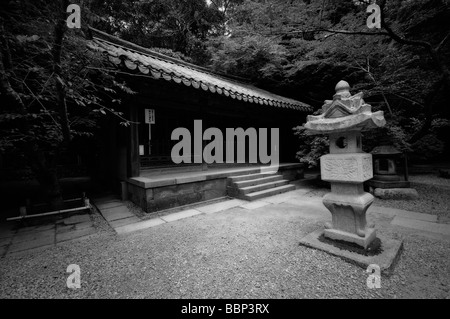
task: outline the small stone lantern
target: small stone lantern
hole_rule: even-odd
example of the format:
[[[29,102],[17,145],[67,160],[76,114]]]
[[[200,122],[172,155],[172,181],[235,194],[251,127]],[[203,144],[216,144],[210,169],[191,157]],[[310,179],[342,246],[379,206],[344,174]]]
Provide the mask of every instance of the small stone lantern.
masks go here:
[[[367,130],[385,125],[384,115],[382,111],[372,113],[370,105],[364,102],[362,92],[352,96],[349,91],[350,87],[346,81],[340,81],[336,87],[336,93],[332,100],[326,100],[322,108],[322,114],[317,116],[307,116],[307,122],[304,126],[309,134],[328,134],[330,142],[330,154],[321,157],[321,173],[322,179],[331,183],[331,192],[324,196],[323,203],[332,215],[332,221],[326,224],[323,234],[326,238],[355,244],[366,250],[376,238],[376,229],[368,226],[366,220],[366,211],[373,202],[374,198],[370,193],[364,192],[363,183],[373,177],[372,155],[362,151],[361,132]]]
[[[392,146],[390,145],[382,145],[374,148],[371,152],[373,156],[374,164],[374,178],[367,183],[373,188],[381,188],[385,189],[392,188],[409,188],[411,184],[407,181],[402,181],[400,177],[397,172],[397,166],[395,161],[402,153]]]

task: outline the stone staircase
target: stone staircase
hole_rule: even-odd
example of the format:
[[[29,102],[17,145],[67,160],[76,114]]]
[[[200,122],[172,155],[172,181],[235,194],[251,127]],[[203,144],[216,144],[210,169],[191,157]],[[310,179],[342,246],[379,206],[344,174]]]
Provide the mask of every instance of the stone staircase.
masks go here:
[[[295,189],[295,186],[290,184],[288,180],[283,179],[283,175],[273,174],[267,174],[260,173],[256,174],[252,174],[237,176],[232,176],[228,178],[227,187],[227,192],[229,196],[250,201],[290,191]]]

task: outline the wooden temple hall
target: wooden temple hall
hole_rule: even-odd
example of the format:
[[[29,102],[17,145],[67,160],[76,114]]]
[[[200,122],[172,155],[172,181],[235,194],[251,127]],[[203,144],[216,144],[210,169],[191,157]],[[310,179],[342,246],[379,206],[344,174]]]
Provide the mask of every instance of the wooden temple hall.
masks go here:
[[[129,127],[122,126],[118,119],[110,117],[102,130],[104,148],[98,175],[106,178],[113,189],[124,198],[131,200],[148,212],[152,212],[227,196],[251,200],[291,190],[295,188],[290,182],[302,176],[302,167],[295,158],[298,142],[292,128],[304,122],[306,114],[312,110],[309,105],[265,91],[249,84],[242,79],[215,73],[209,70],[150,50],[112,36],[92,28],[92,37],[88,45],[90,49],[102,52],[111,63],[124,77],[131,88],[138,93],[122,101],[120,112],[134,123]],[[216,128],[224,133],[224,150],[226,128],[256,129],[267,128],[267,154],[271,152],[271,128],[279,128],[279,168],[277,174],[266,174],[267,164],[249,159],[249,136],[245,147],[245,160],[209,164],[202,158],[175,164],[171,156],[172,149],[180,140],[172,140],[172,132],[178,128],[186,128],[191,134],[191,148],[199,142],[203,148],[212,141],[195,139],[194,124],[196,120],[201,122],[203,132],[209,128]]]

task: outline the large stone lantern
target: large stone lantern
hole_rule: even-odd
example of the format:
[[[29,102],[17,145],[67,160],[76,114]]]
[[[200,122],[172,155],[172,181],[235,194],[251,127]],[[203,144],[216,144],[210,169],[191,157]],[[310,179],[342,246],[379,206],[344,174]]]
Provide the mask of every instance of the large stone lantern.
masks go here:
[[[374,198],[370,193],[364,192],[363,183],[373,177],[372,155],[362,151],[361,132],[367,130],[385,125],[384,115],[382,111],[372,113],[370,105],[364,102],[362,92],[352,96],[349,91],[350,87],[346,81],[340,81],[336,87],[336,93],[331,100],[327,100],[323,106],[321,115],[307,117],[307,122],[304,126],[309,134],[328,134],[330,143],[330,154],[321,157],[321,179],[331,183],[331,192],[324,196],[323,203],[332,215],[332,221],[326,224],[323,234],[326,238],[355,244],[366,250],[376,238],[376,231],[374,227],[368,227],[366,220],[366,211],[373,202]]]

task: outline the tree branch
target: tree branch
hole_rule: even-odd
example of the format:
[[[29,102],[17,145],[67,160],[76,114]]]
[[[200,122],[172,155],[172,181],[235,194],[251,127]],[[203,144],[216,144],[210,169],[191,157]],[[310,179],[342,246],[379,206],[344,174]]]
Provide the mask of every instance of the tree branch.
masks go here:
[[[390,26],[386,21],[384,13],[384,9],[386,4],[386,0],[382,0],[380,4],[381,14],[381,27],[387,31],[387,35],[389,36],[397,42],[408,45],[421,46],[427,49],[428,50],[432,49],[432,47],[430,43],[425,41],[417,40],[411,40],[400,36],[394,32]]]
[[[273,33],[276,34],[280,35],[289,34],[293,34],[309,32],[329,32],[335,34],[357,35],[361,35],[382,36],[388,36],[390,35],[386,32],[378,32],[360,31],[356,31],[338,30],[319,28],[318,29],[306,30],[295,31],[283,32]]]
[[[4,95],[11,103],[11,104],[15,106],[20,114],[25,114],[25,107],[23,102],[19,95],[11,86],[9,81],[3,64],[2,58],[2,54],[0,51],[0,93]],[[8,103],[3,104],[2,102],[3,105],[7,105]]]
[[[375,86],[379,86],[379,84],[376,80],[372,73],[370,71],[370,62],[368,56],[367,58],[367,69],[366,69],[362,66],[356,61],[356,62],[360,68],[361,69],[368,74],[370,78],[371,78],[375,85]],[[393,113],[391,107],[383,90],[380,90],[381,93],[385,103],[391,116],[393,116]]]
[[[2,53],[2,60],[4,67],[5,70],[9,70],[12,69],[12,63],[10,51],[8,41],[5,35],[5,33],[2,20],[0,20],[0,35],[1,33],[0,39],[0,43],[2,47],[1,49]]]
[[[435,50],[437,51],[441,50],[440,49],[445,43],[448,39],[450,35],[450,31],[445,37],[439,44],[436,48]]]
[[[358,35],[362,35],[379,36],[388,36],[390,35],[386,32],[379,32],[359,31],[352,31],[340,30],[324,29],[320,28],[322,29],[317,29],[312,31],[319,31],[328,32],[336,34]]]
[[[55,75],[55,86],[57,95],[57,99],[58,107],[61,119],[61,124],[64,140],[68,143],[71,139],[71,135],[68,117],[68,114],[66,100],[65,85],[62,79],[61,58],[62,52],[63,38],[67,28],[66,23],[66,9],[68,5],[68,0],[62,0],[61,3],[60,14],[55,26],[54,35],[54,42],[52,50],[53,60],[53,71]]]
[[[386,21],[384,13],[384,9],[386,4],[386,0],[382,0],[380,4],[381,14],[381,25],[388,33],[391,38],[398,42],[402,44],[412,45],[424,47],[428,52],[435,63],[441,74],[447,89],[450,90],[450,72],[447,66],[443,61],[438,52],[438,49],[434,49],[430,43],[425,41],[407,39],[398,35],[394,32],[390,26]],[[443,41],[445,43],[447,36]]]
[[[25,114],[26,110],[25,106],[20,96],[12,87],[10,83],[8,78],[7,71],[12,66],[8,43],[6,38],[3,26],[3,22],[1,22],[0,29],[0,41],[2,45],[2,49],[0,51],[0,93],[6,97],[9,101],[11,105],[15,107],[20,114]],[[8,103],[2,103],[4,106],[10,104]]]

